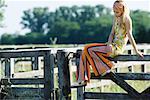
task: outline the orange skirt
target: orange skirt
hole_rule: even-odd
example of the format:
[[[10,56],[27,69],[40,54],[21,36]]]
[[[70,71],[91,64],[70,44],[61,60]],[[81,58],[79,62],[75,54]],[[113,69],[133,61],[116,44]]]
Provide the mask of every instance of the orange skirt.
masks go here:
[[[95,76],[102,75],[103,75],[110,71],[113,66],[113,63],[109,60],[106,58],[109,57],[112,53],[112,46],[111,46],[104,44],[99,43],[95,43],[93,44],[89,44],[85,46],[80,57],[80,62],[79,67],[77,71],[77,79],[79,83],[86,80],[86,81],[90,82],[90,76],[91,78],[90,70],[90,66],[91,66],[95,75]]]

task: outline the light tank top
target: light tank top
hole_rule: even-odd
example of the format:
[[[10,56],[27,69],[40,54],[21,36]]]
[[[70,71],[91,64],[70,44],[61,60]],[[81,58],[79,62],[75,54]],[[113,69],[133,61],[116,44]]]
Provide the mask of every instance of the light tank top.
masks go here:
[[[114,31],[115,31],[112,43],[112,54],[109,56],[113,57],[117,55],[122,54],[127,43],[128,39],[126,30],[125,23],[122,23],[124,24],[120,26],[118,23],[119,22],[115,19]]]

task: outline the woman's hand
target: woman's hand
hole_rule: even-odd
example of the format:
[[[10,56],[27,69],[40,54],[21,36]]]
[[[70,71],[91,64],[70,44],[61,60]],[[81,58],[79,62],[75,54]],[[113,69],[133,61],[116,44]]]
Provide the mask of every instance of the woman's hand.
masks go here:
[[[136,54],[141,57],[144,58],[144,56],[142,52],[138,51],[136,51]]]

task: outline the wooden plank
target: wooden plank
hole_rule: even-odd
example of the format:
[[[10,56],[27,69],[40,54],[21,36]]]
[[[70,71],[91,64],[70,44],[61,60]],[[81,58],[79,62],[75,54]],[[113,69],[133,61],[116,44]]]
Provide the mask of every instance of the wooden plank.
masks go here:
[[[1,100],[3,97],[3,95],[5,99],[3,100],[19,100],[17,99],[21,100],[19,99],[24,100],[32,100],[30,99],[35,100],[43,100],[44,99],[43,96],[43,90],[44,92],[43,88],[35,88],[29,87],[31,88],[25,87],[9,87],[11,88],[7,87],[9,88],[5,88],[6,90],[2,92],[6,95],[4,96],[3,94]]]
[[[85,94],[84,89],[86,87],[78,87],[77,90],[77,100],[84,100],[84,92]]]
[[[71,96],[70,81],[70,76],[69,65],[68,67],[69,63],[69,60],[68,60],[66,52],[65,52],[62,50],[58,50],[57,53],[57,62],[58,70],[59,74],[58,72],[59,79],[58,77],[59,81],[58,79],[59,83],[59,89],[61,89],[60,94],[60,100],[71,100]]]
[[[24,95],[25,98],[32,97],[40,97],[38,98],[39,100],[41,96],[43,100],[44,93],[44,89],[42,88],[33,88],[29,87],[31,88],[27,87],[13,87],[9,89],[11,90],[11,92],[16,96],[14,97],[19,97],[19,96],[23,97]]]
[[[38,52],[12,52],[4,53],[0,53],[0,58],[11,58],[24,57],[31,57],[35,55],[39,56],[43,56],[44,54],[45,53],[38,51],[40,52],[36,51]]]
[[[76,86],[71,86],[73,87],[77,87],[77,100],[84,100],[84,93],[85,85],[81,85],[83,84]],[[76,53],[77,54],[73,56],[76,56],[75,62],[76,61],[77,70],[79,70],[79,66],[80,56],[82,52],[82,50],[77,50]],[[81,86],[82,86],[82,87],[81,88]]]
[[[108,73],[107,72],[106,76],[110,76],[110,79],[123,89],[127,92],[128,92],[128,96],[129,95],[136,98],[139,97],[140,94],[133,88],[120,77],[112,72]]]
[[[50,80],[51,84],[50,82],[51,88],[50,86],[51,90],[51,100],[54,100],[54,92],[56,92],[52,90],[54,90],[54,71],[55,63],[55,59],[54,54],[51,54],[50,57],[50,62],[51,68],[50,66],[51,76],[50,74],[51,78],[50,76],[51,82]]]
[[[146,94],[138,97],[138,99],[134,97],[132,97],[125,93],[106,93],[92,92],[84,92],[84,95],[85,99],[100,99],[104,100],[102,99],[112,100],[113,97],[113,100],[148,100],[149,97],[150,99],[150,95]]]
[[[5,62],[5,77],[10,78],[11,76],[11,69],[10,62],[10,58],[7,59],[6,57]]]
[[[143,95],[144,94],[149,94],[150,96],[150,87],[149,87],[140,93]]]
[[[11,84],[16,85],[26,85],[39,84],[44,84],[44,78],[12,78],[10,79],[5,78],[1,79],[1,81],[3,86],[5,82],[6,84],[9,80],[11,83]]]
[[[144,55],[144,58],[140,57],[136,55],[119,55],[114,58],[109,58],[110,60],[115,61],[150,61],[150,55]]]
[[[38,56],[42,56],[46,53],[43,52],[47,52],[51,50],[46,50],[42,49],[44,50],[40,49],[28,49],[26,50],[5,50],[7,51],[3,50],[5,51],[0,51],[0,58],[12,58],[23,57],[27,57]]]
[[[52,86],[54,85],[51,85],[51,81],[54,82],[54,80],[51,80],[52,74],[51,69],[50,56],[50,51],[46,51],[48,52],[45,52],[44,57],[44,99],[49,100],[47,99],[51,99],[51,92],[54,91],[50,89],[54,88]]]
[[[86,84],[76,84],[78,85],[74,84],[69,87],[71,88],[77,88],[86,86]]]
[[[150,80],[150,73],[114,73],[123,79],[126,80]],[[110,76],[95,76],[93,72],[91,75],[91,79],[110,79]]]

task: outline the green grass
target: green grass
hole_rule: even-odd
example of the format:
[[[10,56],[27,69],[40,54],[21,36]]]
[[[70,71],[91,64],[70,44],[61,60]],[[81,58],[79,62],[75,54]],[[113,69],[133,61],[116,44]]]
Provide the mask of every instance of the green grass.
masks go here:
[[[129,85],[130,85],[136,90],[139,92],[141,92],[150,86],[150,82],[148,81],[127,81]],[[104,92],[108,92],[119,93],[125,93],[125,91],[117,85],[116,84],[114,85],[105,86],[104,88]]]

